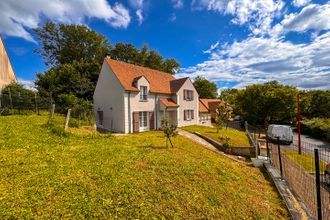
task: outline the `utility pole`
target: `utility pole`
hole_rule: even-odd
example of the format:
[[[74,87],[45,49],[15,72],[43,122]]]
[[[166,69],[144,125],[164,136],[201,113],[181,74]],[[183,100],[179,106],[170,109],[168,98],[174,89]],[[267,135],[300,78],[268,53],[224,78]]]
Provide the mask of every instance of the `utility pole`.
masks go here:
[[[297,103],[298,119],[297,117],[298,123],[298,153],[301,154],[301,122],[300,124],[301,119],[300,106],[300,93],[298,93],[297,98]]]

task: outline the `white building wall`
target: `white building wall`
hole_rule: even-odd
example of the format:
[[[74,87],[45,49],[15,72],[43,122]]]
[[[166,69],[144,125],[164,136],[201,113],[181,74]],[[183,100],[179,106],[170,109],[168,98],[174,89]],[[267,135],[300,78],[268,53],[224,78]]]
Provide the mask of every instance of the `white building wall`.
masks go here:
[[[121,85],[119,81],[105,61],[102,66],[101,72],[95,89],[93,98],[94,102],[94,111],[95,119],[98,120],[97,110],[103,111],[103,126],[98,123],[96,124],[98,128],[105,129],[110,131],[122,133],[125,132],[124,121],[125,117],[124,116],[125,107],[124,109],[124,89]]]
[[[190,79],[187,79],[186,81],[177,93],[177,102],[180,106],[177,111],[178,111],[178,127],[193,125],[199,124],[199,116],[198,118],[199,112],[199,96],[197,92]],[[184,110],[194,110],[194,119],[192,120],[187,120],[189,121],[184,120]],[[184,100],[184,90],[192,90],[194,95],[194,99],[190,101]]]

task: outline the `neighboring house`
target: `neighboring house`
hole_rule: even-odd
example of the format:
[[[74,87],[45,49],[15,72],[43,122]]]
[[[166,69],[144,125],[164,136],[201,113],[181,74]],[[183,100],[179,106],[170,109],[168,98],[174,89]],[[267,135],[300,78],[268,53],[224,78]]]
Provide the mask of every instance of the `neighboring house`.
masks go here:
[[[229,104],[224,102],[222,99],[201,99],[200,98],[199,103],[200,124],[210,125],[215,122],[217,113],[216,114],[216,110],[220,103],[225,103],[226,105],[230,105]],[[228,116],[228,118],[231,118],[231,111]]]
[[[16,82],[16,78],[14,72],[9,58],[6,51],[5,47],[1,38],[0,36],[0,92],[3,87],[11,83],[12,82]]]
[[[109,131],[121,133],[130,133],[158,129],[161,127],[161,121],[164,116],[168,117],[170,123],[180,126],[184,126],[198,124],[198,117],[199,99],[198,94],[189,78],[176,79],[171,74],[159,71],[114,60],[108,57],[104,61],[94,94],[94,111],[98,130],[103,131]]]

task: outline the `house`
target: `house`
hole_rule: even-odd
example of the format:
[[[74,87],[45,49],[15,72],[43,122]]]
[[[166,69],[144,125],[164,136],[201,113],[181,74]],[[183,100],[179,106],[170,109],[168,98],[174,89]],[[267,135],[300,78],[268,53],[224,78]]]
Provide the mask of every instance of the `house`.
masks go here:
[[[5,47],[1,38],[0,36],[0,92],[3,87],[11,83],[12,82],[16,82],[16,78],[10,61],[7,54]]]
[[[200,99],[199,102],[199,108],[200,120],[200,124],[206,125],[210,125],[215,122],[217,113],[216,114],[216,110],[219,105],[219,104],[223,103],[226,105],[230,105],[221,99]],[[231,116],[231,111],[228,116],[229,119]]]
[[[121,133],[131,133],[159,129],[163,118],[167,117],[170,122],[179,126],[184,126],[198,124],[199,104],[199,96],[190,79],[188,78],[175,79],[171,74],[119,61],[114,60],[107,56],[104,61],[102,67],[93,97],[94,101],[94,110],[97,129],[101,131],[109,131]]]

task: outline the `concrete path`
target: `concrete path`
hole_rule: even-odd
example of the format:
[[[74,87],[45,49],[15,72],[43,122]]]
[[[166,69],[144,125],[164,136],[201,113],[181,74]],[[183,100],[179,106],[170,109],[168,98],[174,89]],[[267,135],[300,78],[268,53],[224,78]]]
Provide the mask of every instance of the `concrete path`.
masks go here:
[[[225,154],[225,153],[219,150],[214,146],[205,140],[198,136],[192,133],[179,129],[178,130],[179,135],[181,135],[189,139],[194,142],[199,144],[205,148],[212,151],[216,153],[224,156],[233,160],[237,162],[246,164],[250,164],[251,163],[247,163],[245,160],[241,160],[244,158],[232,155]]]
[[[218,153],[224,154],[224,153],[220,151],[208,142],[194,134],[191,133],[180,129],[178,129],[178,133],[183,136],[191,140],[196,143],[200,144],[206,148],[210,150],[214,151]]]

